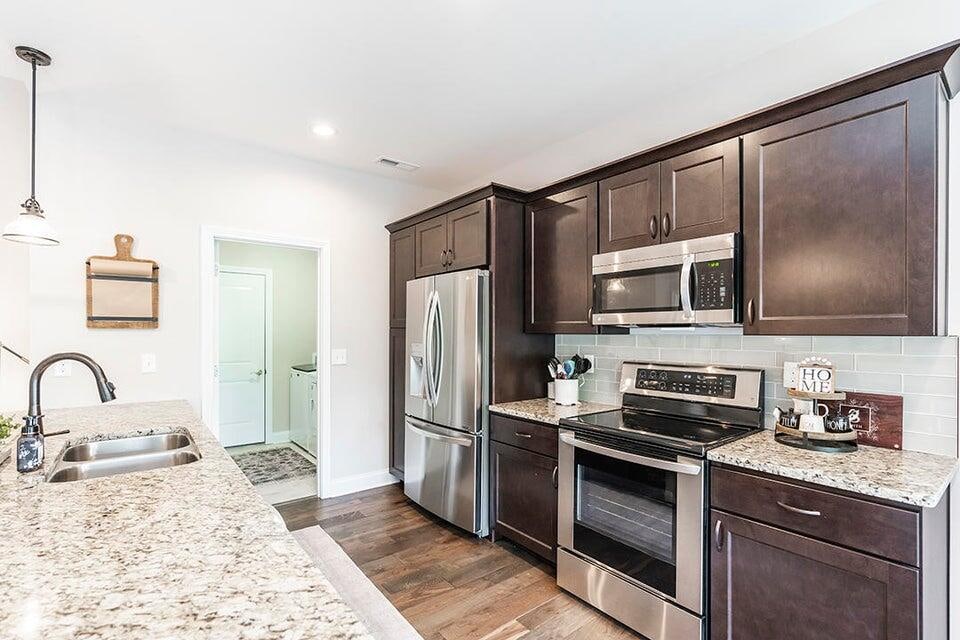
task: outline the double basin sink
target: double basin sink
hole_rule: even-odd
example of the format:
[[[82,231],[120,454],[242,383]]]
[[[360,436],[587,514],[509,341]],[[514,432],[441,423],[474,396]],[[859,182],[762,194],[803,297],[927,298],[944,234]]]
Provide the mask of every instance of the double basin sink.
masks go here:
[[[47,475],[46,481],[54,483],[74,481],[183,465],[199,460],[201,455],[192,437],[187,431],[155,434],[128,436],[82,443],[68,446]]]

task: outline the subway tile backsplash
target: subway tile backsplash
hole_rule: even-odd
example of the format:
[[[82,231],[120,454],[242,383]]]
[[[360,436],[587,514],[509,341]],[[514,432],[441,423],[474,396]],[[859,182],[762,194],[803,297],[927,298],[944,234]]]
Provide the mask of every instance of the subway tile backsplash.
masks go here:
[[[745,336],[733,333],[701,333],[647,333],[624,335],[558,335],[554,348],[558,357],[568,357],[575,353],[596,356],[596,370],[587,374],[581,392],[582,399],[613,404],[620,404],[618,385],[620,363],[625,360],[703,364],[711,363],[758,367],[766,370],[765,401],[767,427],[772,427],[774,407],[791,405],[782,386],[782,363],[816,355],[830,359],[837,368],[837,385],[839,389],[900,395],[904,397],[904,448],[957,456],[958,427],[957,408],[958,337],[788,336]]]

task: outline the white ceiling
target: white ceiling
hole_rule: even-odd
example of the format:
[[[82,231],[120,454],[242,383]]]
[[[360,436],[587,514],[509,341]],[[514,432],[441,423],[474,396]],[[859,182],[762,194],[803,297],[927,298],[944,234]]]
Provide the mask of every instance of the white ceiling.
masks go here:
[[[807,0],[803,2],[678,0],[672,2],[593,0],[413,0],[396,2],[365,0],[208,0],[145,2],[114,0],[38,0],[34,2],[4,2],[0,10],[0,75],[26,78],[28,68],[12,54],[14,44],[30,44],[51,53],[55,65],[41,74],[41,91],[112,112],[123,113],[445,190],[496,179],[527,189],[550,177],[530,170],[500,171],[546,148],[618,119],[653,122],[674,107],[668,99],[720,74],[877,4],[876,0]],[[423,165],[414,174],[391,171],[373,165],[381,153]],[[329,121],[339,132],[331,139],[319,139],[310,132],[312,124]]]

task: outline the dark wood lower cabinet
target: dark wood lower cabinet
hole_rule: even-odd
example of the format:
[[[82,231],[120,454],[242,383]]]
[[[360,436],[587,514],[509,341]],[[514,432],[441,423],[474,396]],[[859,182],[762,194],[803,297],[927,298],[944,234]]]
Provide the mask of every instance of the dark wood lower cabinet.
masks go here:
[[[828,639],[885,640],[910,640],[920,638],[919,593],[920,582],[917,570],[814,539],[718,511],[711,511],[711,640],[821,640]]]
[[[556,562],[557,532],[557,487],[556,483],[557,459],[495,441],[491,445],[491,491],[492,497],[491,512],[493,539],[507,538],[551,562]]]
[[[390,390],[389,409],[389,458],[390,472],[399,478],[403,479],[404,459],[404,437],[405,433],[404,420],[405,388],[405,339],[406,331],[402,328],[391,328],[389,335],[389,386]]]

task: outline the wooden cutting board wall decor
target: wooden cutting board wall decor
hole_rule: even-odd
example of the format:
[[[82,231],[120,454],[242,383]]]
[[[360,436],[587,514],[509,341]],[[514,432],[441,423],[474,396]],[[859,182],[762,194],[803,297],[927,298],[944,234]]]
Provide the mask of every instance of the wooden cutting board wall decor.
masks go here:
[[[153,329],[158,327],[159,267],[153,260],[132,258],[133,236],[118,233],[114,238],[116,256],[92,256],[86,260],[86,288],[87,328],[97,328]]]

